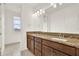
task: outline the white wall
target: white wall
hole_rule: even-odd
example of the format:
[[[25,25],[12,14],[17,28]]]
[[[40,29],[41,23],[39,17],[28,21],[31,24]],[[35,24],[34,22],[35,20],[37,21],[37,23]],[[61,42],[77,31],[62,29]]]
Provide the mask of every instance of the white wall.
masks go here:
[[[33,9],[29,8],[29,6],[23,5],[22,8],[21,12],[22,10],[21,14],[22,18],[22,35],[21,46],[21,50],[23,50],[27,48],[27,44],[26,41],[27,43],[26,37],[27,39],[26,34],[26,32],[32,30],[31,27],[31,21],[32,17],[31,19],[32,11],[32,10]]]
[[[4,49],[4,55],[14,55],[15,53],[16,55],[20,55],[20,43],[18,44],[18,46],[16,44],[13,45],[8,45],[7,47],[6,44],[13,44],[13,43],[16,43],[21,41],[21,31],[16,31],[13,29],[13,18],[15,16],[21,17],[21,11],[20,11],[20,7],[15,4],[7,4],[7,5],[5,5],[5,11],[4,12],[6,13],[4,15],[5,15],[5,49]],[[13,49],[14,52],[12,53],[12,50],[11,49]],[[16,51],[14,51],[15,49]],[[16,52],[16,51],[18,51]],[[17,53],[17,52],[19,52]],[[9,53],[9,54],[8,53]],[[19,54],[18,53],[19,53]]]
[[[79,23],[79,5],[75,5],[75,7],[73,4],[72,6],[68,6],[63,8],[60,10],[54,11],[56,12],[50,12],[52,13],[48,14],[48,31],[53,32],[66,32],[75,33],[79,33],[79,25],[78,27]]]
[[[20,55],[17,53],[20,52],[22,50],[27,49],[27,39],[26,32],[31,31],[42,31],[43,29],[43,24],[44,20],[43,16],[38,17],[34,17],[32,16],[33,12],[32,14],[32,8],[28,6],[25,4],[26,5],[22,5],[18,4],[20,5],[14,4],[7,4],[5,7],[5,15],[4,13],[5,17],[5,44],[13,44],[11,45],[7,45],[9,46],[5,45],[5,50],[4,48],[5,52],[4,50],[4,55]],[[17,16],[21,17],[22,26],[21,31],[15,31],[13,28],[13,23],[12,25],[13,20],[13,16]],[[20,42],[20,44],[15,44],[16,42]],[[18,52],[16,52],[17,50]]]
[[[1,5],[0,7],[0,47],[1,49],[2,41],[2,35],[1,37],[2,31],[2,25],[1,14]]]
[[[1,32],[2,27],[1,16],[1,5],[0,7],[0,34]]]
[[[44,17],[42,16],[32,16],[32,24],[31,22],[33,30],[34,31],[43,31],[43,29]]]
[[[42,31],[43,27],[43,17],[42,16],[38,17],[39,16],[36,17],[32,16],[33,12],[32,13],[32,8],[26,5],[23,5],[22,8],[22,16],[21,14],[22,18],[22,35],[21,46],[21,50],[27,49],[27,39],[26,32],[31,31]]]
[[[21,13],[19,12],[18,11],[19,7],[18,6],[13,4],[14,5],[10,4],[8,5],[6,5],[5,8],[5,36],[6,40],[5,38],[5,44],[8,44],[14,42],[19,42],[21,39],[21,31],[15,31],[13,28],[13,17],[16,16],[21,17]],[[14,10],[12,9],[16,9],[16,11]]]

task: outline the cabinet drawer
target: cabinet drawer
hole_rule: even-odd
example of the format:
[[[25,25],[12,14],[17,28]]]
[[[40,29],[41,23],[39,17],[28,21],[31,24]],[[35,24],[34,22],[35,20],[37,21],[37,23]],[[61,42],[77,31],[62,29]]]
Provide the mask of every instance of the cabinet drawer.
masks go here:
[[[75,48],[74,48],[70,46],[65,45],[60,43],[55,42],[46,40],[43,40],[43,44],[44,44],[53,48],[63,52],[69,55],[75,55]]]
[[[62,51],[72,56],[75,56],[75,48],[70,46],[62,45],[62,49],[63,47]]]
[[[35,37],[35,41],[41,43],[41,38]]]
[[[40,52],[41,50],[41,43],[35,42],[35,48],[39,50]]]
[[[53,50],[52,55],[57,56],[67,56],[67,54],[61,52],[56,50]]]
[[[55,49],[62,50],[62,45],[58,43],[52,41],[44,40],[43,39],[42,43]]]
[[[37,56],[41,56],[41,52],[36,49],[35,50],[35,55]]]

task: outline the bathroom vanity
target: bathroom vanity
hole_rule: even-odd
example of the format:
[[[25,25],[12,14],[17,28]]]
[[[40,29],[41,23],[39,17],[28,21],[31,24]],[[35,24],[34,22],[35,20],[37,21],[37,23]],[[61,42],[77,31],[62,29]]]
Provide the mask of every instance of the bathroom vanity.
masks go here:
[[[39,56],[79,56],[79,35],[77,34],[62,33],[55,33],[41,32],[27,32],[26,35],[27,33],[26,37],[27,35],[27,46],[28,50],[32,52],[34,55]]]

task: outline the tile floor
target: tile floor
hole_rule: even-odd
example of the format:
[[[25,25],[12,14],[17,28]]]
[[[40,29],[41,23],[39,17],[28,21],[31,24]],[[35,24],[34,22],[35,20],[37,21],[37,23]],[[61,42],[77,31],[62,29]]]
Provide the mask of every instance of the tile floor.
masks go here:
[[[25,50],[21,52],[21,56],[34,56],[28,49],[26,50]]]

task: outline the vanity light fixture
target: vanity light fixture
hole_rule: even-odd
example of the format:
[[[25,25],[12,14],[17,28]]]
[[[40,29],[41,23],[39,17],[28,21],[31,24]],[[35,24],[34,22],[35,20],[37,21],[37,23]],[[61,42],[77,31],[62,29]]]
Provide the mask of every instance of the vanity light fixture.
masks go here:
[[[34,16],[38,16],[44,14],[46,9],[50,8],[52,5],[54,9],[55,7],[56,9],[57,5],[56,3],[50,3],[50,6],[43,10],[44,9],[41,9],[37,11],[32,15]],[[59,3],[59,5],[62,5],[62,3]]]
[[[45,13],[45,10],[41,9],[40,10],[35,12],[33,15],[34,16],[38,16]]]
[[[57,3],[50,3],[50,8],[52,5],[55,9],[57,7],[56,4]]]
[[[35,16],[37,16],[37,13],[35,13]]]
[[[37,14],[38,17],[40,12],[39,11],[36,12]]]

